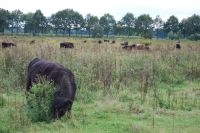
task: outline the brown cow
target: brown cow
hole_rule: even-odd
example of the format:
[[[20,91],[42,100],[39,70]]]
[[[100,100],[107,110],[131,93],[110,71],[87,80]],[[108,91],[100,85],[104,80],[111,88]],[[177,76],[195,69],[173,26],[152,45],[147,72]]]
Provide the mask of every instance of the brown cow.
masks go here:
[[[114,41],[113,39],[111,43],[113,44],[116,43],[115,39]]]
[[[105,39],[104,38],[104,42],[109,42],[109,40]]]
[[[128,42],[123,42],[125,43],[121,43],[122,46],[128,46]]]
[[[11,42],[2,42],[2,48],[6,48],[15,46],[16,48],[16,44],[15,44]]]
[[[70,42],[62,42],[64,43],[60,43],[60,48],[74,48],[74,44]]]
[[[31,39],[30,44],[35,44],[35,40],[32,40]]]

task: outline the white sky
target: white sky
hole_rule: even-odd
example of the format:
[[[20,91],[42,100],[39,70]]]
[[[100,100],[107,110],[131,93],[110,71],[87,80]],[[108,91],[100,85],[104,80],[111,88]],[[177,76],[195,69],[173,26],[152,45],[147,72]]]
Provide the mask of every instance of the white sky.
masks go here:
[[[153,19],[157,16],[155,15],[160,15],[161,18],[166,21],[169,17],[169,16],[174,15],[178,17],[179,21],[185,18],[192,16],[193,14],[197,14],[200,15],[200,0],[146,0],[0,0],[0,8],[2,8],[11,11],[16,9],[20,9],[23,13],[32,12],[34,13],[37,9],[40,9],[45,16],[51,16],[51,14],[55,13],[58,11],[69,8],[79,12],[84,18],[89,12],[93,15],[98,16],[99,18],[105,14],[105,13],[109,13],[114,16],[114,17],[117,21],[122,19],[121,18],[128,12],[129,12],[133,13],[135,17],[137,17],[142,14],[149,14]]]

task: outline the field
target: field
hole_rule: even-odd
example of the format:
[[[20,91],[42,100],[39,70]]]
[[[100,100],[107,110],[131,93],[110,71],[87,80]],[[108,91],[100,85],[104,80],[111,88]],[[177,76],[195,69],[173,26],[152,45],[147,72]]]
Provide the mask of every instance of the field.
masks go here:
[[[181,50],[175,50],[176,40],[147,40],[132,38],[108,38],[116,41],[115,45],[104,41],[101,45],[96,42],[100,39],[84,38],[49,37],[13,36],[0,36],[0,42],[5,41],[11,41],[17,44],[17,47],[7,48],[0,48],[0,133],[68,133],[168,133],[196,133],[200,132],[200,55],[200,42],[196,41],[181,40]],[[28,62],[35,57],[42,58],[60,63],[74,72],[78,88],[72,111],[72,117],[68,119],[65,115],[62,119],[49,122],[33,122],[27,116],[25,90],[27,68]],[[138,43],[151,43],[150,50],[126,50],[122,49],[120,43],[128,40],[129,44]],[[75,44],[75,48],[71,49],[59,49],[59,42],[70,41]],[[35,40],[35,44],[30,44],[31,40]],[[83,40],[87,40],[86,44]]]

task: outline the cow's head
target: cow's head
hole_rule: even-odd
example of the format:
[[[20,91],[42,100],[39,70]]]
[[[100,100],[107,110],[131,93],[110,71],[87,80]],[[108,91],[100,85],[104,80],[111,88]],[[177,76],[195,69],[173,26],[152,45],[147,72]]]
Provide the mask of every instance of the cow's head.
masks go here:
[[[54,118],[59,118],[63,116],[66,112],[66,111],[70,111],[72,106],[72,100],[67,99],[62,97],[60,97],[62,98],[58,97],[54,99],[53,106]]]

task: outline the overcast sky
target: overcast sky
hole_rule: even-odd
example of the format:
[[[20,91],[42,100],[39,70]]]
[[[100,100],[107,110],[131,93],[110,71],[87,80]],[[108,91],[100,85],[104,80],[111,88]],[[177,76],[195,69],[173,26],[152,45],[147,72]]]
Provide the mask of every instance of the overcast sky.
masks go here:
[[[58,11],[68,8],[72,9],[75,11],[77,11],[84,16],[85,18],[86,14],[91,13],[91,14],[99,17],[99,18],[105,14],[105,13],[109,13],[114,16],[114,17],[117,21],[122,19],[121,18],[128,12],[129,12],[133,13],[135,17],[137,17],[142,14],[148,14],[154,19],[158,14],[164,20],[168,20],[169,16],[174,15],[178,17],[179,21],[185,18],[192,16],[193,14],[197,14],[200,15],[200,0],[0,0],[0,8],[6,9],[10,11],[17,9],[19,9],[24,13],[30,12],[34,12],[38,9],[40,9],[45,16],[51,16],[51,14],[55,13]]]

